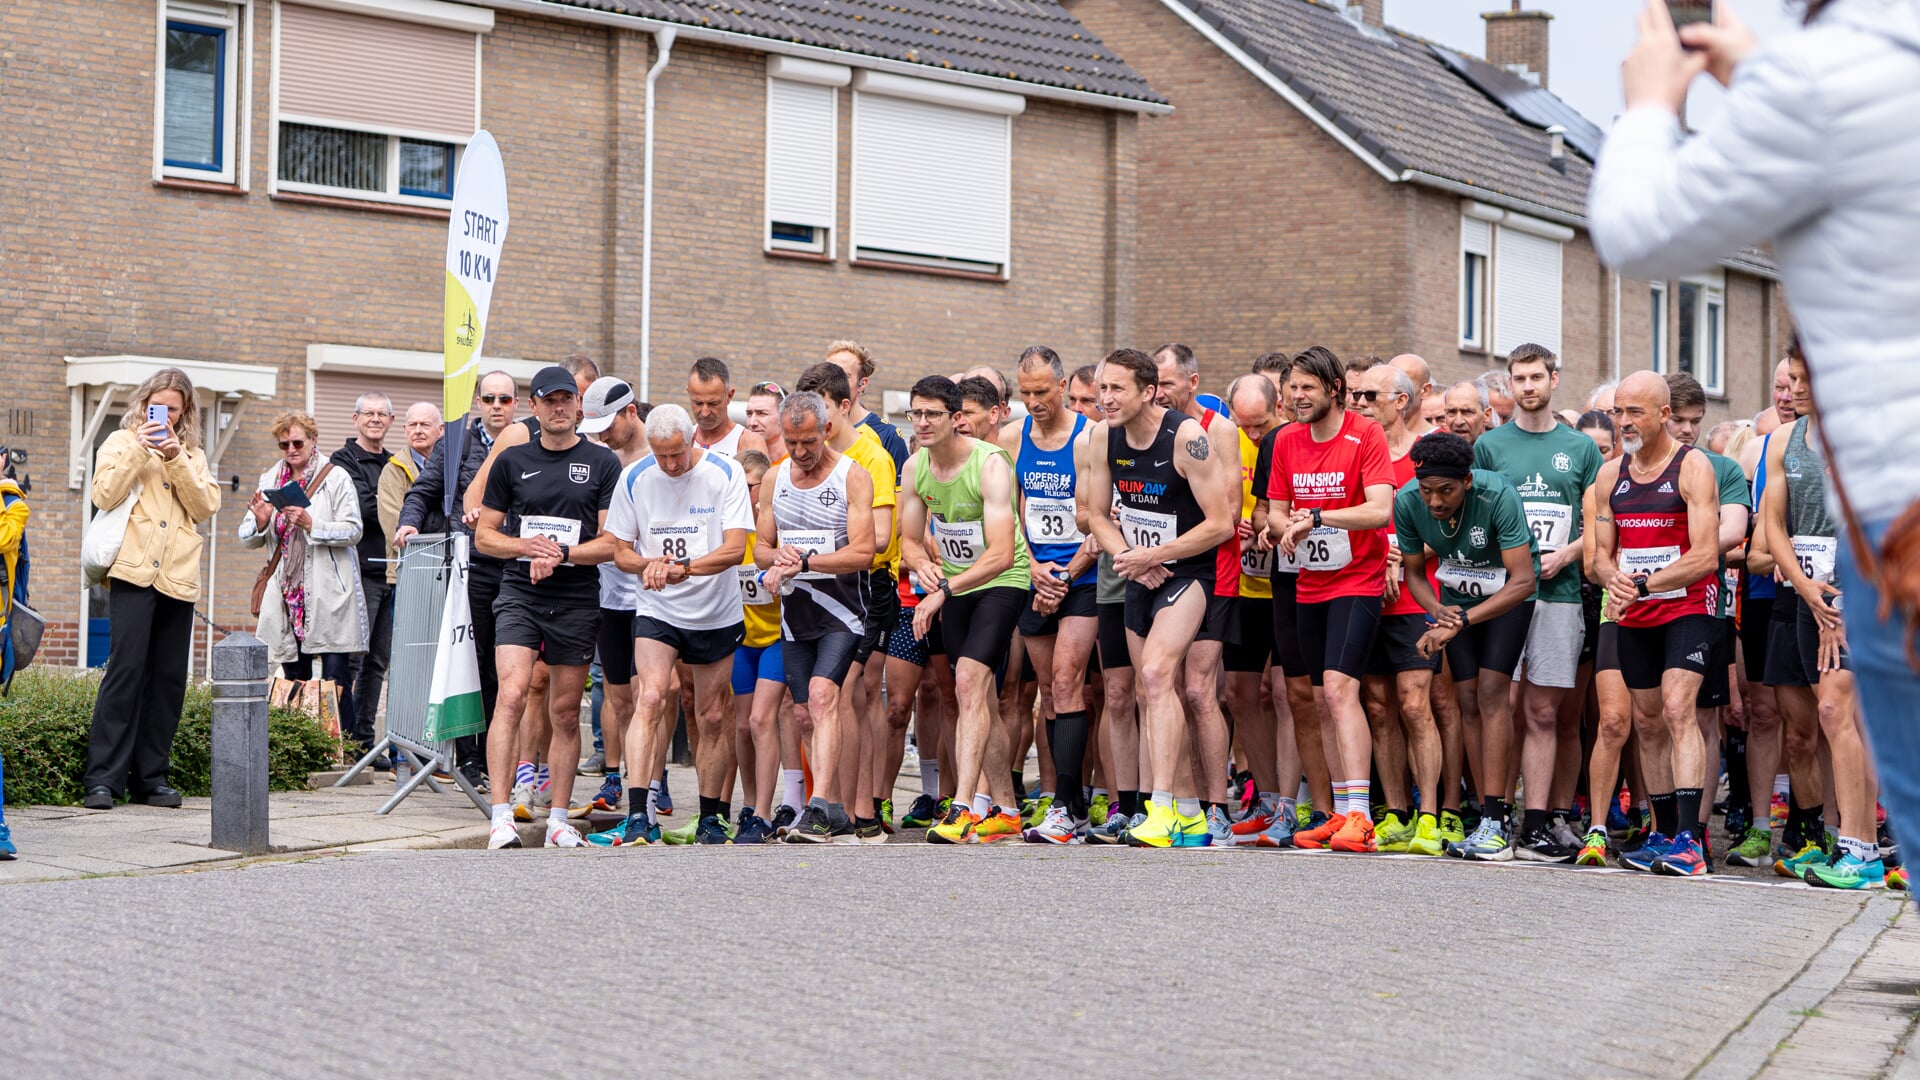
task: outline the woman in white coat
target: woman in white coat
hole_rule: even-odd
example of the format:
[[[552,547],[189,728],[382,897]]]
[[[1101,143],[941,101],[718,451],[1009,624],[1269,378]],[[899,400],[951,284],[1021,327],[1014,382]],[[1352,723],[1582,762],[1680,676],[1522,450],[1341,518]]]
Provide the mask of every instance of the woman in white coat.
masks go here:
[[[1627,110],[1607,137],[1590,192],[1588,227],[1606,263],[1630,277],[1658,280],[1701,269],[1746,247],[1771,241],[1811,372],[1825,435],[1832,441],[1834,477],[1844,486],[1869,546],[1878,551],[1896,520],[1920,498],[1920,0],[1805,0],[1806,27],[1761,46],[1722,0],[1716,25],[1691,26],[1677,36],[1663,0],[1653,0],[1640,17],[1641,39],[1622,67]],[[1843,541],[1836,573],[1855,682],[1880,771],[1881,795],[1896,831],[1920,828],[1920,725],[1912,722],[1920,681],[1905,652],[1910,611],[1880,618],[1880,593]],[[1690,82],[1704,70],[1729,88],[1723,114],[1712,126],[1688,138],[1676,117]]]
[[[265,547],[277,561],[262,598],[256,634],[268,646],[270,660],[281,664],[288,678],[311,680],[313,659],[321,661],[321,678],[334,680],[340,691],[339,714],[343,721],[353,716],[349,657],[367,650],[369,629],[356,551],[364,529],[357,490],[347,471],[331,468],[317,446],[317,425],[310,415],[289,412],[273,421],[272,432],[284,457],[262,474],[237,535],[245,547]],[[310,505],[276,511],[263,493],[300,483]],[[349,733],[362,742],[370,741],[370,733]]]

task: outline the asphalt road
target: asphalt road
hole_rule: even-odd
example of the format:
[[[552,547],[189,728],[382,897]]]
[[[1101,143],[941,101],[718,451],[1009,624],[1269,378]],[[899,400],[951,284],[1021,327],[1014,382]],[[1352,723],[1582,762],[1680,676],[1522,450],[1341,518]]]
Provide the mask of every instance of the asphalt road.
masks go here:
[[[1389,857],[1244,851],[933,847],[899,841],[885,847],[370,853],[197,872],[0,887],[0,1073],[9,1076],[626,1076],[1177,1076],[1268,1075],[1685,1076],[1862,909],[1859,896],[1727,879],[1704,881]]]

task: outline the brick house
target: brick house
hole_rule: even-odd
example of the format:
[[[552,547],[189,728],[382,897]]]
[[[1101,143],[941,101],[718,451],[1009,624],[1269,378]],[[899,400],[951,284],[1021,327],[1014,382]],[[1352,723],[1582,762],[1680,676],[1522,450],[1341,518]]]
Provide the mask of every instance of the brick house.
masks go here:
[[[327,450],[351,436],[352,398],[363,388],[387,389],[398,406],[437,399],[447,207],[461,147],[478,126],[495,134],[506,164],[513,216],[488,326],[488,364],[520,375],[580,350],[664,400],[680,398],[691,360],[711,353],[733,363],[736,387],[767,376],[790,379],[832,339],[852,335],[874,347],[882,365],[876,389],[900,391],[920,372],[1009,360],[1034,340],[1081,361],[1132,335],[1136,117],[1169,111],[1165,100],[1054,0],[843,0],[829,7],[762,0],[102,0],[80,17],[55,0],[15,0],[0,7],[0,76],[12,152],[0,156],[0,362],[11,391],[0,440],[30,454],[37,603],[50,620],[49,660],[100,662],[104,637],[86,643],[102,598],[81,592],[76,563],[94,447],[119,423],[131,387],[160,365],[185,367],[198,386],[227,507],[209,527],[209,621],[250,627],[246,598],[260,555],[240,549],[233,532],[254,477],[275,457],[267,422],[285,409],[314,411]]]
[[[1382,0],[1071,0],[1068,8],[1173,102],[1177,111],[1139,124],[1139,264],[1134,323],[1141,339],[1188,341],[1224,378],[1264,351],[1326,344],[1342,355],[1417,352],[1432,363],[1437,384],[1500,368],[1505,351],[1528,339],[1549,345],[1563,358],[1562,402],[1581,405],[1594,383],[1643,368],[1690,370],[1710,389],[1710,421],[1751,416],[1769,403],[1770,374],[1789,334],[1775,270],[1765,254],[1750,252],[1679,281],[1626,281],[1599,264],[1585,230],[1586,191],[1601,132],[1548,91],[1548,13],[1515,9],[1487,14],[1486,61],[1385,26]]]

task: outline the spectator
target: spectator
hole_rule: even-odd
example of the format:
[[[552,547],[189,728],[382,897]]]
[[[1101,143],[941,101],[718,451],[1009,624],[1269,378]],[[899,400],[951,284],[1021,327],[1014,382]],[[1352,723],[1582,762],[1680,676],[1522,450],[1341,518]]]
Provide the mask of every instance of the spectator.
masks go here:
[[[420,475],[431,463],[433,450],[445,431],[439,406],[422,401],[410,406],[404,418],[406,451],[393,455],[381,473],[378,485],[377,511],[382,532],[386,539],[386,585],[391,589],[397,582],[399,544],[397,540],[405,498]]]
[[[119,506],[139,489],[118,557],[108,572],[109,658],[93,711],[83,805],[91,809],[110,809],[119,796],[147,805],[179,807],[182,796],[168,785],[171,746],[180,717],[189,666],[195,606],[200,597],[201,537],[195,529],[219,509],[221,498],[202,451],[201,417],[189,378],[178,369],[163,369],[148,377],[136,390],[119,427],[98,450],[90,495],[95,507],[103,511]],[[148,421],[149,405],[165,406],[167,421]]]
[[[392,590],[383,560],[388,554],[387,536],[380,524],[378,493],[381,474],[393,456],[383,445],[394,418],[391,398],[374,390],[358,397],[353,418],[357,434],[329,458],[349,476],[357,492],[363,531],[357,546],[362,592],[369,621],[368,649],[350,660],[352,695],[356,716],[343,718],[343,725],[371,742],[391,648]],[[385,772],[392,767],[385,754],[373,760],[372,768]]]
[[[5,573],[0,578],[0,647],[5,653],[4,671],[0,671],[0,688],[11,680],[14,659],[9,629],[14,603],[26,601],[27,567],[25,532],[30,515],[30,509],[17,482],[8,477],[0,476],[0,569]],[[4,814],[4,761],[0,759],[0,861],[11,861],[17,854]],[[0,450],[0,464],[4,464],[5,452]]]
[[[364,531],[354,482],[317,448],[317,425],[310,415],[290,412],[275,419],[271,429],[284,457],[264,472],[237,533],[244,547],[269,547],[272,570],[261,602],[256,634],[269,648],[269,660],[281,664],[288,679],[311,679],[314,659],[320,660],[321,677],[338,685],[338,710],[344,734],[363,751],[372,745],[372,731],[358,728],[350,678],[352,656],[367,650],[369,630],[356,546]],[[296,483],[311,505],[276,511],[264,494]]]

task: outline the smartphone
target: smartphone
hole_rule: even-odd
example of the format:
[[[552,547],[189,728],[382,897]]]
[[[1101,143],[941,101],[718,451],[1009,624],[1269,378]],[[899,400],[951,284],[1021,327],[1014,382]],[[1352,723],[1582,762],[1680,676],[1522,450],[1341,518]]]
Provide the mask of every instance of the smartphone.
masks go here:
[[[1714,0],[1667,0],[1670,17],[1677,30],[1692,24],[1703,23],[1711,24],[1714,20]]]
[[[167,406],[158,404],[148,404],[147,409],[147,422],[154,423],[167,424],[169,419],[169,410]],[[160,440],[150,440],[157,444]]]

